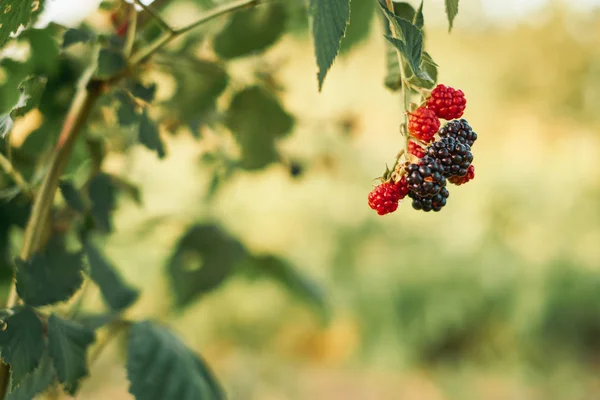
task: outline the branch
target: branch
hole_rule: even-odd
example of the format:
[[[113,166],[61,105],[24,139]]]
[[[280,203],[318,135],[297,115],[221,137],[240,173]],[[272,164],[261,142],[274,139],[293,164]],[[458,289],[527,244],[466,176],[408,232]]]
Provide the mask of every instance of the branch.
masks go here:
[[[176,38],[217,17],[242,9],[259,5],[263,0],[238,0],[216,7],[201,17],[196,21],[182,28],[176,29],[166,33],[157,39],[146,48],[133,55],[131,59],[131,64],[134,66],[143,62],[170,42]]]
[[[140,0],[134,0],[137,5],[138,5],[154,19],[155,19],[158,24],[165,30],[169,32],[174,32],[174,30],[160,15],[160,14],[151,7],[146,5]]]
[[[5,172],[9,176],[10,176],[17,186],[19,186],[24,193],[30,198],[33,198],[33,193],[30,188],[28,184],[21,174],[16,170],[11,162],[4,155],[0,153],[0,166]]]

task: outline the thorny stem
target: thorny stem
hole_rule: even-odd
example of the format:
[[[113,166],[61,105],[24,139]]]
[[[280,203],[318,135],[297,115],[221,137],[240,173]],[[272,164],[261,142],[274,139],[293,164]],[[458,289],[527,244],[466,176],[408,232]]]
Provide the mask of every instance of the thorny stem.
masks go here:
[[[69,161],[75,143],[101,95],[108,87],[121,81],[127,75],[118,75],[105,81],[92,78],[95,67],[86,71],[76,93],[65,120],[57,143],[51,159],[49,169],[45,176],[40,188],[35,197],[33,207],[25,231],[23,246],[19,256],[21,260],[29,260],[43,245],[49,226],[49,217],[60,178]],[[214,8],[195,22],[177,30],[172,29],[145,48],[129,57],[129,64],[131,68],[140,64],[172,40],[213,19],[237,10],[258,5],[263,0],[238,0]],[[5,399],[9,380],[9,365],[0,362],[0,399]],[[13,308],[19,301],[14,279],[13,280],[5,308]],[[92,359],[96,359],[104,347],[102,344],[93,355]],[[112,328],[120,329],[127,324],[118,323]]]
[[[0,166],[5,172],[15,183],[29,198],[33,198],[33,193],[29,185],[23,177],[14,167],[10,160],[0,153]]]

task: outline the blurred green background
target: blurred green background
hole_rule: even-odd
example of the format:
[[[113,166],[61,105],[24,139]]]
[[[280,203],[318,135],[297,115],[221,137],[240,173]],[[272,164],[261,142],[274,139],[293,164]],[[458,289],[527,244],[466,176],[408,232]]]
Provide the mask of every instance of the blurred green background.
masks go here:
[[[439,82],[464,90],[468,100],[465,116],[480,137],[474,147],[476,179],[467,185],[452,189],[447,207],[438,214],[413,211],[408,200],[392,215],[380,218],[367,206],[366,195],[399,148],[400,99],[384,87],[385,45],[379,23],[373,18],[371,35],[338,58],[321,93],[317,93],[313,49],[305,33],[288,34],[262,56],[235,61],[229,67],[241,88],[256,68],[268,71],[273,84],[282,86],[281,101],[296,120],[293,133],[277,145],[286,159],[302,164],[302,174],[292,178],[288,167],[278,163],[258,172],[235,171],[209,201],[205,196],[215,171],[204,155],[219,146],[218,133],[204,125],[200,141],[183,129],[164,136],[169,156],[162,161],[142,147],[125,154],[110,153],[103,167],[141,186],[143,206],[122,198],[115,216],[115,233],[106,240],[105,252],[117,262],[125,279],[144,291],[128,316],[152,316],[172,326],[191,347],[206,357],[234,400],[358,399],[441,400],[588,400],[600,398],[600,134],[600,12],[591,3],[581,9],[568,2],[484,2],[463,0],[453,33],[448,34],[441,1],[425,0],[427,50],[439,65]],[[178,240],[192,223],[214,221],[254,252],[278,254],[323,287],[329,308],[328,322],[275,282],[235,276],[182,311],[174,311],[164,269]],[[82,386],[81,399],[129,399],[121,343],[115,340],[94,366],[93,377]],[[186,20],[190,7],[183,5],[167,9],[172,21]],[[173,84],[166,75],[159,85],[158,98],[171,97]],[[96,287],[86,293],[90,305],[100,301]]]

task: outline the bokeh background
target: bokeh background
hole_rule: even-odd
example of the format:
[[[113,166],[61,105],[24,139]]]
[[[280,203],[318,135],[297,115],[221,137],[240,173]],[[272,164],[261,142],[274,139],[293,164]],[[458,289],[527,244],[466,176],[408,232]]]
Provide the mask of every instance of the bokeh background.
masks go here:
[[[370,35],[338,58],[319,94],[317,90],[312,45],[302,27],[285,36],[262,56],[234,62],[230,67],[241,87],[260,66],[281,89],[282,103],[296,119],[293,133],[277,144],[284,157],[302,167],[298,176],[291,176],[289,165],[277,163],[259,172],[236,171],[222,183],[210,201],[205,197],[215,171],[204,155],[214,149],[216,133],[204,125],[200,141],[185,128],[163,133],[169,155],[164,161],[142,148],[108,155],[104,167],[140,185],[142,206],[124,197],[115,215],[115,233],[106,239],[105,250],[117,263],[125,279],[144,291],[129,313],[130,318],[151,316],[174,328],[191,348],[205,356],[234,400],[590,400],[600,398],[600,142],[600,3],[587,1],[463,1],[453,32],[448,35],[442,0],[425,0],[426,47],[439,66],[439,82],[463,89],[469,99],[465,116],[480,136],[474,148],[477,179],[467,185],[452,189],[447,207],[440,213],[415,212],[406,200],[396,213],[380,218],[367,206],[366,195],[401,145],[399,95],[384,88],[385,46],[380,23],[374,17]],[[250,280],[237,275],[182,310],[174,311],[165,267],[178,240],[191,224],[214,221],[254,252],[278,254],[323,288],[328,306],[328,320],[272,280]],[[83,384],[80,399],[128,399],[122,341],[115,340],[94,365],[93,377]],[[177,24],[193,19],[199,7],[178,1],[164,13]],[[173,95],[173,82],[158,72],[160,99]],[[85,297],[90,305],[100,301],[97,289],[91,287]]]

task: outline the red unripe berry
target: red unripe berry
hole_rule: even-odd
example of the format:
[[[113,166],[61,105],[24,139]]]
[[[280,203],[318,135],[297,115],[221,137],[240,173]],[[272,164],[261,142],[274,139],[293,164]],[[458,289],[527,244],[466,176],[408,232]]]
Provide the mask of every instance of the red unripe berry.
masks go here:
[[[458,186],[466,183],[474,179],[475,175],[475,168],[473,164],[471,164],[467,170],[467,174],[466,175],[461,177],[457,176],[455,176],[448,178],[448,181],[453,184]]]
[[[408,144],[408,152],[416,157],[420,159],[425,155],[425,150],[415,142],[409,139]]]
[[[409,113],[408,124],[408,130],[411,135],[420,140],[426,143],[433,141],[435,135],[438,131],[440,127],[440,122],[434,111],[428,109],[423,105],[412,113]]]
[[[457,90],[439,83],[431,92],[430,96],[427,100],[427,108],[433,111],[437,117],[447,120],[458,119],[463,115],[466,105],[466,99],[462,90]]]
[[[370,192],[368,196],[368,203],[370,207],[378,213],[378,215],[384,215],[396,211],[398,207],[398,202],[406,196],[408,192],[408,185],[404,176],[399,183],[389,182],[381,183]]]

